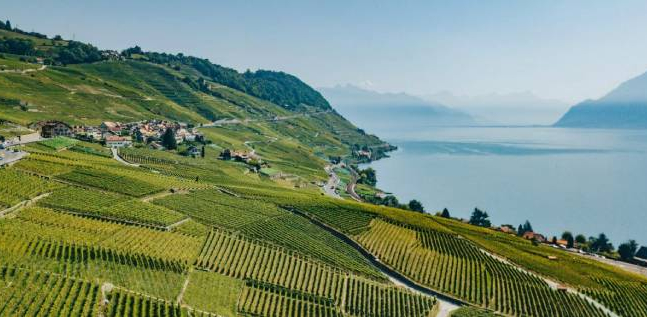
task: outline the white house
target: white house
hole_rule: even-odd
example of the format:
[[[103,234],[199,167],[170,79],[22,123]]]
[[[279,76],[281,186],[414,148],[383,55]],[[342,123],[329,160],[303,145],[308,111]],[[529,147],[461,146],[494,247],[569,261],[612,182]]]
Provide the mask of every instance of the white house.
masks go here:
[[[107,136],[105,140],[106,144],[106,146],[112,148],[121,147],[125,147],[129,146],[133,143],[132,142],[130,137],[114,136],[110,135],[112,136]]]

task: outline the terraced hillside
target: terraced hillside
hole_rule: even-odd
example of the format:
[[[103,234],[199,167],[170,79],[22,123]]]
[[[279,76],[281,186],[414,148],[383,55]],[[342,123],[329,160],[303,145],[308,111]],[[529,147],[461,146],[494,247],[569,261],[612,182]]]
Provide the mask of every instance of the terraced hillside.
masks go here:
[[[12,200],[8,205],[43,194],[43,198],[4,214],[0,220],[0,265],[26,272],[20,283],[36,289],[44,283],[65,284],[65,280],[78,281],[79,292],[94,292],[95,288],[109,289],[79,304],[69,301],[70,311],[98,311],[117,316],[147,313],[174,315],[190,311],[196,314],[281,316],[429,316],[437,311],[437,300],[393,284],[353,247],[312,220],[324,222],[357,242],[387,265],[420,285],[479,307],[514,316],[607,316],[607,311],[582,296],[586,295],[621,316],[641,316],[646,280],[589,260],[567,258],[566,254],[558,253],[563,270],[578,270],[567,279],[542,269],[542,256],[532,256],[530,252],[560,252],[533,246],[515,238],[422,214],[322,197],[316,190],[284,187],[268,179],[242,173],[235,164],[218,160],[214,152],[203,159],[189,159],[166,152],[139,149],[135,152],[139,161],[156,163],[132,167],[103,156],[70,149],[59,151],[36,144],[27,147],[31,154],[13,166],[0,170],[8,181],[0,184],[0,193],[33,183],[34,193]],[[70,173],[105,173],[130,177],[115,184],[111,177],[70,179]],[[527,257],[509,257],[504,250],[514,246]],[[567,285],[572,291],[557,291],[548,279]],[[210,176],[198,179],[172,169]],[[11,309],[36,309],[16,303]],[[6,291],[3,296],[16,296],[14,291]],[[93,145],[80,142],[74,146],[89,147]],[[33,302],[44,301],[35,293]],[[61,277],[50,282],[45,276]],[[34,279],[31,274],[49,274]],[[121,183],[133,187],[125,191]]]
[[[187,163],[187,167],[203,171],[218,170],[216,181],[197,181],[169,175],[153,166],[134,168],[97,155],[33,145],[28,158],[0,171],[7,181],[0,184],[0,192],[28,182],[38,185],[26,200],[43,192],[49,195],[31,204],[7,212],[0,221],[0,264],[12,272],[20,270],[20,285],[37,290],[49,284],[70,288],[70,294],[89,294],[89,300],[78,297],[82,304],[69,299],[61,304],[65,309],[96,312],[111,316],[140,315],[182,315],[187,314],[232,316],[239,315],[283,316],[427,316],[435,308],[436,300],[393,285],[355,250],[324,230],[270,202],[239,198],[218,184],[276,188],[273,182],[243,175],[232,164],[217,160],[214,154],[198,164]],[[137,181],[119,181],[130,186],[126,191],[108,176],[89,181],[83,177],[70,181],[69,173],[86,173],[90,175],[106,170],[115,175],[127,175]],[[27,310],[44,301],[42,292],[31,295],[34,299],[14,303],[9,299],[18,294],[9,289],[3,292],[15,311]],[[148,188],[156,188],[156,192],[167,193],[149,199],[131,193],[148,192]],[[157,151],[140,150],[140,156]],[[65,286],[68,279],[80,283]],[[223,283],[234,288],[217,287]],[[186,190],[174,190],[183,184]],[[370,303],[385,302],[379,307]],[[61,280],[53,280],[48,276],[55,276]]]
[[[0,119],[20,124],[49,119],[95,124],[103,120],[129,121],[156,118],[193,122],[208,139],[204,157],[191,158],[174,151],[153,150],[143,145],[118,151],[116,161],[111,152],[98,144],[59,138],[18,146],[30,155],[0,170],[0,315],[129,316],[432,316],[446,316],[451,303],[469,306],[457,311],[458,316],[647,316],[647,279],[610,266],[504,234],[431,215],[325,197],[316,183],[327,178],[323,168],[330,156],[347,156],[353,146],[385,147],[378,137],[367,135],[330,109],[317,93],[290,75],[267,72],[244,74],[193,58],[152,53],[128,55],[128,59],[47,67],[28,72],[36,66],[7,53],[5,66],[17,71],[0,72]],[[219,153],[226,148],[254,150],[277,171],[290,177],[271,177],[252,172],[244,163],[220,160]]]

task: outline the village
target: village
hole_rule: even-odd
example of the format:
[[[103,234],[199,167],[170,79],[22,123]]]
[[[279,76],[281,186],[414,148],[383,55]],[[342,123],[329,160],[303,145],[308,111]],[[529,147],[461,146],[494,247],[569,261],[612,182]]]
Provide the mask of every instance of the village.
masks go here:
[[[125,123],[106,121],[97,126],[71,125],[61,121],[50,120],[34,123],[23,129],[29,132],[8,138],[0,139],[0,149],[5,149],[17,145],[24,144],[57,137],[67,137],[89,142],[99,143],[108,148],[115,149],[139,145],[143,145],[158,150],[166,150],[164,143],[164,133],[170,133],[174,139],[176,145],[186,144],[187,146],[183,153],[188,156],[195,157],[204,155],[204,145],[208,142],[195,126],[187,123],[162,120],[149,120]],[[248,164],[256,172],[267,165],[253,149],[246,150],[224,149],[220,154],[220,158],[224,160],[231,160]]]

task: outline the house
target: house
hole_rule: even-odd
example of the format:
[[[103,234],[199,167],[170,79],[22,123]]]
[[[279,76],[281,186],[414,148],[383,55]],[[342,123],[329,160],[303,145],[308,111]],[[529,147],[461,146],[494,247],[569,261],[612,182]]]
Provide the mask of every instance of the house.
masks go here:
[[[359,157],[365,157],[370,159],[371,157],[371,152],[369,151],[363,150],[359,150],[361,151],[357,151],[358,158]]]
[[[187,149],[188,156],[189,155],[193,157],[196,157],[201,155],[201,150],[194,146],[192,146]]]
[[[120,132],[121,132],[122,128],[120,123],[116,122],[111,122],[107,121],[102,123],[100,126],[101,131],[105,134],[108,133],[116,134]]]
[[[530,231],[523,233],[523,238],[529,240],[533,240],[542,243],[546,242],[546,239],[543,235]]]
[[[568,241],[564,239],[558,239],[560,240],[556,240],[556,244],[560,246],[567,247],[568,243]]]
[[[120,53],[114,50],[104,50],[100,52],[103,59],[112,60],[120,60],[124,58]]]
[[[501,232],[509,234],[516,234],[516,230],[512,227],[508,225],[504,225],[500,227],[497,229]]]
[[[232,158],[232,154],[230,149],[225,149],[223,150],[225,151],[221,152],[220,157],[222,160],[230,160]]]
[[[106,146],[111,148],[124,147],[131,146],[132,142],[130,137],[114,136],[107,136],[105,140]]]
[[[32,128],[38,131],[42,137],[46,138],[50,138],[60,136],[64,136],[69,137],[73,136],[73,131],[72,127],[65,123],[60,121],[43,121],[45,122],[40,122],[32,126]]]
[[[383,192],[377,192],[375,195],[376,198],[381,199],[385,199],[387,195]]]

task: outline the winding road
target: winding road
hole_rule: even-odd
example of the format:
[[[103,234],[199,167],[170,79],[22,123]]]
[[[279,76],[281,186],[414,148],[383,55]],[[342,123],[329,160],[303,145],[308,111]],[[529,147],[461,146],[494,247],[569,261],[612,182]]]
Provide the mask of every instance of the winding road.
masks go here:
[[[340,182],[338,175],[334,172],[334,167],[337,165],[328,165],[324,167],[324,168],[329,177],[328,181],[324,184],[323,189],[325,194],[331,197],[339,199],[343,198],[337,193],[336,189]]]

